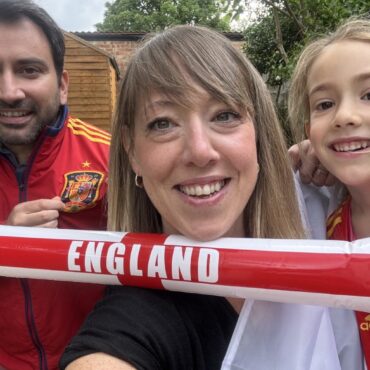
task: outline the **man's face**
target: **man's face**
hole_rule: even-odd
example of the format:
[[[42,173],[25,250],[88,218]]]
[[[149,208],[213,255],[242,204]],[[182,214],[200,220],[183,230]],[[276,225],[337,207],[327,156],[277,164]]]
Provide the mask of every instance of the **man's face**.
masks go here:
[[[20,156],[29,154],[40,132],[45,126],[53,123],[57,116],[61,104],[65,104],[67,99],[68,78],[67,73],[63,72],[60,82],[58,80],[48,40],[40,28],[28,19],[25,18],[14,23],[0,23],[0,141]]]

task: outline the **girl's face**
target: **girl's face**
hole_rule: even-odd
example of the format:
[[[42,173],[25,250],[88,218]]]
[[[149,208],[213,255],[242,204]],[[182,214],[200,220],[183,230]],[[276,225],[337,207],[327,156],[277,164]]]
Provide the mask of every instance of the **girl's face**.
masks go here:
[[[334,43],[325,48],[313,64],[308,75],[308,89],[310,109],[309,136],[316,153],[323,165],[349,188],[368,189],[370,181],[370,42],[348,41]]]
[[[198,89],[193,106],[189,108],[184,108],[161,93],[153,93],[137,115],[134,139],[134,149],[131,159],[133,170],[142,177],[145,190],[162,218],[164,233],[181,234],[189,238],[205,241],[225,236],[244,237],[243,212],[257,182],[258,171],[255,132],[251,117],[235,107],[231,107],[213,98],[202,89]]]

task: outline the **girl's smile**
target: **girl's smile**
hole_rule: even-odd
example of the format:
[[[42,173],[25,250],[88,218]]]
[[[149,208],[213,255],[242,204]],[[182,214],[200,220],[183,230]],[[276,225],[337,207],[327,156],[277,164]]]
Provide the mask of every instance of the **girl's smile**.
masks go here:
[[[308,76],[308,86],[310,110],[309,136],[316,153],[323,165],[342,182],[349,187],[368,189],[370,181],[370,70],[369,62],[370,58],[370,46],[368,42],[348,40],[334,43],[326,47],[313,63]]]

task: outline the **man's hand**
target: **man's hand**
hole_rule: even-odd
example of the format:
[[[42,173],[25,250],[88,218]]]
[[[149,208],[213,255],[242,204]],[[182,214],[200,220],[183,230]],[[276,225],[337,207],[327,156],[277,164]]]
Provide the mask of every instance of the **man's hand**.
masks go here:
[[[6,225],[17,226],[30,226],[39,227],[56,228],[58,224],[59,211],[64,208],[64,204],[58,196],[51,199],[42,199],[20,203],[13,208],[6,221]]]
[[[327,170],[320,162],[315,153],[310,141],[309,140],[305,140],[300,143],[296,144],[289,148],[288,152],[292,163],[293,168],[296,172],[298,170],[300,175],[301,181],[306,184],[312,183],[317,186],[332,186],[337,181],[335,177],[327,171]]]

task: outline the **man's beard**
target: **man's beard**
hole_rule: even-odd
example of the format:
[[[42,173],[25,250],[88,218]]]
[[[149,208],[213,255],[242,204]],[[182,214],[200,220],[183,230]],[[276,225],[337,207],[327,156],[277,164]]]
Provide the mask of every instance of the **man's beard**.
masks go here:
[[[0,100],[0,110],[22,110],[33,114],[32,121],[25,126],[23,126],[0,124],[0,141],[7,146],[18,145],[29,145],[35,142],[45,127],[53,124],[57,117],[60,107],[59,91],[49,103],[46,107],[40,109],[40,107],[31,99],[27,98],[12,104],[4,103],[6,102]]]

